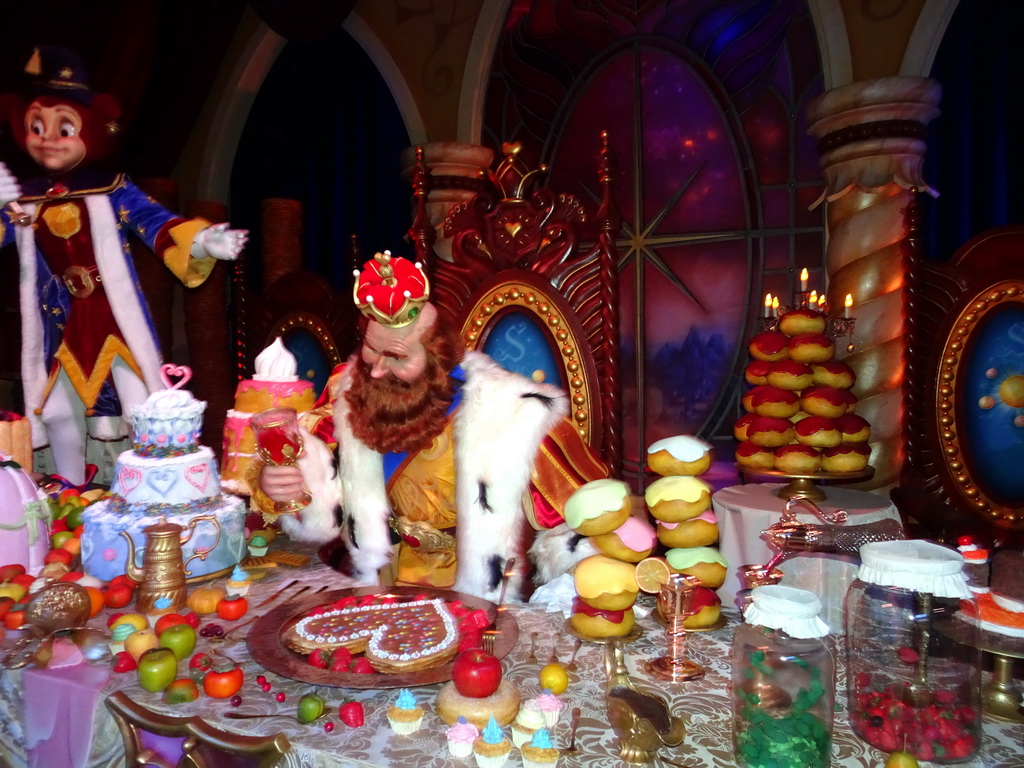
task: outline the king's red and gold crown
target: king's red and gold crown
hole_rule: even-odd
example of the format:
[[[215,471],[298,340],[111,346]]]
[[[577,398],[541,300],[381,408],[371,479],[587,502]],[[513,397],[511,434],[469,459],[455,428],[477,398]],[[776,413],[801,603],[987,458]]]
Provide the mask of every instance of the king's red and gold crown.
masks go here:
[[[417,318],[429,298],[430,290],[429,281],[419,262],[414,263],[400,257],[393,257],[390,251],[376,253],[373,260],[366,262],[362,272],[356,271],[353,292],[353,296],[356,306],[364,315],[386,326],[396,328],[410,324]]]

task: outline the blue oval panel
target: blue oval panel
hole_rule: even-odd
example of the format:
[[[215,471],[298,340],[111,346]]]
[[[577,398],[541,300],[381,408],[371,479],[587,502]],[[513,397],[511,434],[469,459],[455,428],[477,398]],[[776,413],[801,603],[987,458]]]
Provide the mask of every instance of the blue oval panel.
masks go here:
[[[314,392],[318,395],[324,390],[333,367],[330,358],[314,333],[304,327],[298,326],[288,330],[282,337],[285,347],[295,356],[297,364],[297,373],[300,379],[313,382]]]
[[[495,323],[485,342],[483,351],[506,369],[532,379],[535,371],[543,371],[544,381],[564,388],[560,367],[551,348],[550,336],[532,314],[512,310],[502,315]]]
[[[1021,384],[1024,377],[1024,304],[1013,302],[1004,304],[989,313],[984,322],[970,337],[960,374],[963,398],[957,405],[962,432],[961,441],[963,454],[971,469],[971,475],[982,491],[997,503],[1009,507],[1024,507],[1024,426],[1017,426],[1015,420],[1024,415],[1024,408],[1006,402],[1004,397],[1012,386]]]

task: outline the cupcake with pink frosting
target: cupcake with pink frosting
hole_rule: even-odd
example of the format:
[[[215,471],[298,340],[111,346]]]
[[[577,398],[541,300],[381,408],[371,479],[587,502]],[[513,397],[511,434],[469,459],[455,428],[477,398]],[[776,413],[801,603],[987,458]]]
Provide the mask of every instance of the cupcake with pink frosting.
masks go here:
[[[635,516],[630,516],[616,529],[607,533],[591,536],[590,540],[599,551],[609,557],[626,562],[639,562],[650,555],[657,543],[657,537],[654,529],[648,520]]]
[[[671,522],[659,521],[657,525],[657,539],[668,548],[685,548],[709,546],[717,542],[719,535],[717,518],[714,512],[709,509],[698,516],[682,522]]]
[[[544,716],[546,727],[549,729],[555,726],[559,719],[563,706],[561,700],[548,689],[544,689],[541,694],[534,699],[536,704]]]
[[[457,722],[448,729],[446,735],[449,751],[452,757],[459,758],[469,757],[473,751],[473,745],[480,733],[477,727],[467,721],[465,717],[459,716]]]

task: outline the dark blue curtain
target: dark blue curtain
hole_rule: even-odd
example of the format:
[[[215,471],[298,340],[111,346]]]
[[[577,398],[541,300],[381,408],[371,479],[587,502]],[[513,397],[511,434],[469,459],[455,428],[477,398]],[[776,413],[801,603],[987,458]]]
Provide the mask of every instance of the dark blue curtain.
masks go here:
[[[1024,189],[1014,181],[1024,170],[1024,100],[1020,96],[1024,77],[1024,3],[1019,0],[965,0],[959,4],[938,50],[931,74],[942,86],[941,115],[931,123],[924,178],[941,193],[937,201],[923,196],[924,210],[923,244],[928,258],[944,262],[971,237],[995,226],[1024,223]]]
[[[250,278],[259,278],[259,221],[261,200],[272,197],[292,198],[303,202],[304,267],[325,277],[340,291],[350,285],[349,242],[354,233],[365,255],[387,248],[405,254],[404,236],[411,222],[409,186],[400,178],[400,153],[410,142],[398,109],[377,68],[358,44],[341,28],[319,43],[288,42],[261,87],[245,127],[236,156],[231,185],[231,224],[253,231]]]

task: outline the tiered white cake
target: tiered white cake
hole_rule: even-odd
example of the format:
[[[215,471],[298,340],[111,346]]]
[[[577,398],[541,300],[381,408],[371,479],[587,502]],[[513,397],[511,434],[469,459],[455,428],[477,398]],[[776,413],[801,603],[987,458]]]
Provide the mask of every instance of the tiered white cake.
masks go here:
[[[195,399],[188,391],[180,389],[192,375],[188,369],[165,365],[162,370],[167,389],[152,393],[144,405],[132,408],[133,448],[118,456],[110,498],[89,506],[85,512],[81,554],[84,572],[106,581],[125,572],[129,549],[123,531],[133,539],[140,568],[146,543],[143,529],[164,519],[182,526],[187,540],[182,547],[187,579],[199,579],[228,573],[242,558],[245,550],[244,524],[246,513],[244,500],[221,492],[218,468],[211,448],[198,445],[206,403]],[[183,376],[173,386],[166,376]]]

